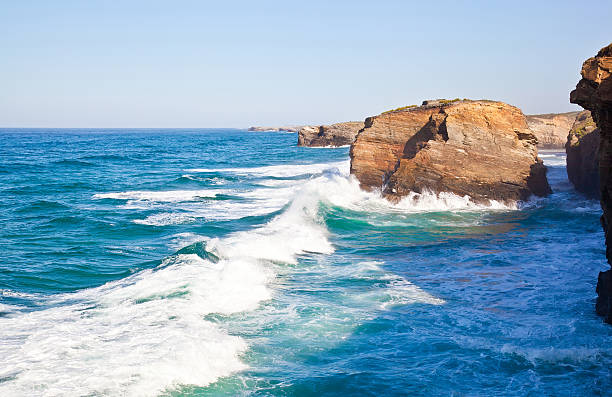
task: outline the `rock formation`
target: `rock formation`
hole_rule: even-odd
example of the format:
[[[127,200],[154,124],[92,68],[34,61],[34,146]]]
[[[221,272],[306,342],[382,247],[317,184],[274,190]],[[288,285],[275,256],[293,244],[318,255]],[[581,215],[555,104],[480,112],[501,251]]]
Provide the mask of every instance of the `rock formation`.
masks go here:
[[[255,132],[296,132],[303,127],[297,126],[273,127],[269,127],[253,126],[255,127],[250,127],[249,126],[248,131]]]
[[[599,51],[596,56],[588,59],[583,63],[581,72],[582,78],[570,95],[570,102],[577,104],[591,111],[592,117],[599,129],[599,172],[600,200],[603,211],[601,222],[605,233],[606,255],[609,264],[612,264],[612,235],[609,230],[612,225],[612,43]],[[596,303],[596,310],[599,315],[604,316],[605,321],[612,324],[612,270],[608,270],[599,274],[597,289],[598,297]]]
[[[364,124],[363,122],[344,122],[330,125],[312,126],[305,126],[298,130],[298,146],[309,146],[313,147],[330,146],[342,146],[352,144],[359,130],[363,128]]]
[[[569,112],[567,113],[532,115],[526,115],[528,126],[532,130],[538,141],[538,148],[545,149],[563,149],[566,143],[568,133],[577,119],[576,118],[580,112]]]
[[[567,156],[567,171],[569,179],[577,190],[591,197],[595,198],[599,198],[599,175],[598,166],[599,132],[588,110],[579,113],[574,124],[567,137],[567,142],[565,147]]]
[[[355,175],[365,189],[382,189],[384,195],[391,199],[398,199],[412,191],[451,192],[462,196],[468,195],[476,202],[525,200],[532,194],[543,196],[551,192],[546,177],[546,168],[537,156],[536,139],[528,127],[525,117],[519,109],[501,102],[461,100],[447,100],[425,101],[422,106],[402,108],[365,119],[365,128],[360,131],[351,149],[351,173]]]

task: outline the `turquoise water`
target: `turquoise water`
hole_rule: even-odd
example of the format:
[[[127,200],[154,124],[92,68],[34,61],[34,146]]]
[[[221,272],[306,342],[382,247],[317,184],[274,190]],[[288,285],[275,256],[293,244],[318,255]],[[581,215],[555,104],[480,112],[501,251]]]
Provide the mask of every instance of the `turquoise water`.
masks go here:
[[[597,272],[606,268],[598,204],[575,193],[566,179],[563,153],[543,153],[554,195],[514,207],[473,205],[463,197],[415,195],[395,205],[382,200],[378,194],[362,192],[348,175],[348,148],[297,148],[295,134],[251,133],[240,130],[0,130],[0,240],[3,256],[0,265],[0,396],[229,395],[335,396],[358,395],[606,395],[611,388],[612,329],[593,313]]]

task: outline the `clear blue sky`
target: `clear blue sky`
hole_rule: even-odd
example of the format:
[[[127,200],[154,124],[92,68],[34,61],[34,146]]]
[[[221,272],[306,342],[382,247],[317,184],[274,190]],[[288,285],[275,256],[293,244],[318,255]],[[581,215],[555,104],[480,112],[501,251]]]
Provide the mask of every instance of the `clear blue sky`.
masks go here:
[[[582,61],[612,41],[612,1],[430,1],[150,1],[38,1],[0,0],[0,127],[232,127],[333,122],[360,119],[397,106],[420,103],[423,99],[464,97],[498,99],[520,107],[526,113],[564,112],[578,108],[568,103],[569,92],[577,82]]]

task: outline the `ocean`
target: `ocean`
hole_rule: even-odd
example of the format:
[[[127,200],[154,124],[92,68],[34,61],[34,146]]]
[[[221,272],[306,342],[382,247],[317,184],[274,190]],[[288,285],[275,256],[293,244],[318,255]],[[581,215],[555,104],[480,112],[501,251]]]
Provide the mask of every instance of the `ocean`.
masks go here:
[[[599,203],[577,194],[567,180],[564,153],[542,152],[554,194],[510,207],[497,202],[484,207],[452,194],[415,194],[393,205],[375,192],[363,192],[349,174],[349,148],[298,148],[296,134],[223,129],[138,130],[120,129],[1,129],[0,136],[0,396],[371,396],[440,395],[574,396],[607,395],[612,387],[612,328],[594,314],[596,275],[606,269]]]

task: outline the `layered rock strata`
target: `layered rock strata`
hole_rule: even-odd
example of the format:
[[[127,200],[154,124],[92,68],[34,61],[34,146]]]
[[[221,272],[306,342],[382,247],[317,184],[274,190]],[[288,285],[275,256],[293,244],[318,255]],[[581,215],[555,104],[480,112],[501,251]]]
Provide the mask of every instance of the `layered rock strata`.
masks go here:
[[[363,122],[344,122],[330,125],[312,126],[305,126],[298,130],[298,146],[324,147],[325,146],[342,146],[352,144],[359,130],[363,128],[364,124]]]
[[[575,122],[577,117],[580,112],[569,112],[567,113],[531,115],[526,115],[528,125],[538,140],[538,148],[545,149],[561,149],[565,147],[568,133]]]
[[[609,230],[612,225],[612,43],[599,51],[596,56],[588,59],[583,63],[581,74],[582,78],[570,95],[570,102],[577,104],[591,111],[592,117],[599,129],[599,174],[600,200],[603,213],[601,220],[605,235],[606,255],[609,264],[612,264],[612,235]],[[612,270],[608,270],[599,274],[597,288],[598,297],[596,303],[596,310],[598,314],[604,317],[605,321],[612,324]]]
[[[565,146],[567,157],[567,171],[568,177],[577,190],[590,197],[599,198],[599,157],[598,153],[599,147],[599,132],[591,116],[589,110],[579,113],[574,124],[567,137],[567,141]]]
[[[474,202],[487,202],[494,200],[506,202],[524,200],[533,194],[543,196],[551,192],[546,177],[546,168],[537,155],[536,138],[528,127],[525,117],[518,108],[501,102],[461,100],[425,101],[421,107],[409,107],[367,118],[364,126],[351,147],[351,172],[366,190],[381,189],[386,197],[396,200],[412,192],[451,192],[461,196],[468,195]]]

